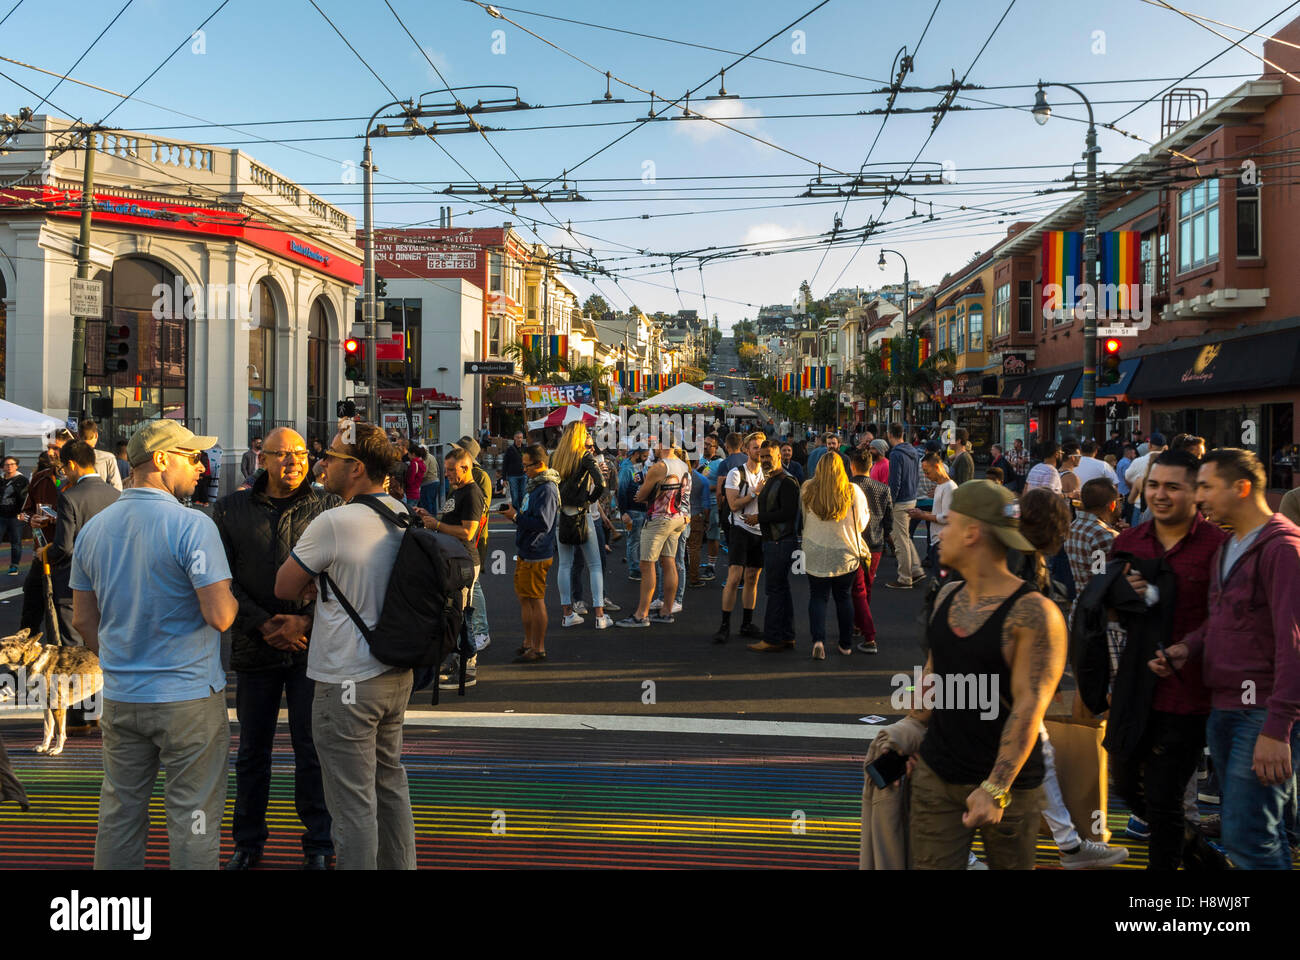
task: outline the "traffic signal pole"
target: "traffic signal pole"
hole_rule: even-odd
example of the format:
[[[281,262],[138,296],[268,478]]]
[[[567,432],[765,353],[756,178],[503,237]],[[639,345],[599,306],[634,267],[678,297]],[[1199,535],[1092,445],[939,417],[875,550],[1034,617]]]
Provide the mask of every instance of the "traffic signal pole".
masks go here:
[[[77,277],[84,280],[90,277],[90,253],[93,201],[95,134],[94,127],[86,130],[86,148],[83,173],[82,204],[79,236]],[[82,316],[73,316],[72,345],[69,376],[69,395],[68,418],[85,419],[86,339],[86,318]]]

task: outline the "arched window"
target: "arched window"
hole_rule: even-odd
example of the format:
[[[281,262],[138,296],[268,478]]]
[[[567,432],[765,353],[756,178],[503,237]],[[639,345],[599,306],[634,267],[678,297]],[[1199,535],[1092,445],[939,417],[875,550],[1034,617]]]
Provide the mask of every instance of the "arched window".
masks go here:
[[[248,438],[265,437],[273,425],[274,415],[275,336],[279,326],[275,300],[268,282],[261,279],[253,293],[252,314],[249,335],[248,381],[249,395]]]
[[[161,417],[177,419],[200,434],[202,425],[190,417],[188,404],[189,322],[194,316],[190,289],[175,272],[155,261],[135,257],[117,260],[110,271],[100,271],[96,276],[104,283],[107,329],[87,330],[87,408],[98,409],[102,445],[109,437],[124,440],[137,423]],[[104,374],[104,335],[114,342],[126,341],[126,352],[113,358],[113,370]]]
[[[313,303],[309,317],[307,360],[307,440],[320,439],[323,445],[329,446],[333,434],[332,423],[328,408],[330,373],[328,357],[329,327],[324,298],[319,298]]]

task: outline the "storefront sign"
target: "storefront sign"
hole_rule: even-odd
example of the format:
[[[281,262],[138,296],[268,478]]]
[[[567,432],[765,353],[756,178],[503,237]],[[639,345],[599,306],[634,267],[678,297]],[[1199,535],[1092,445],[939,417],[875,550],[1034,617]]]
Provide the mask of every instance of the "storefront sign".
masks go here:
[[[1027,369],[1026,355],[1022,353],[1012,353],[1004,355],[1002,364],[1003,368],[1003,374],[1006,376],[1021,376],[1025,374]]]
[[[515,375],[515,362],[507,360],[502,361],[464,361],[464,373],[468,375]]]
[[[1181,383],[1208,383],[1213,380],[1214,371],[1210,369],[1224,346],[1220,344],[1210,344],[1202,347],[1191,367],[1182,374]]]
[[[553,384],[529,385],[525,387],[526,397],[526,406],[530,408],[547,407],[592,403],[591,385],[586,383],[575,384]]]

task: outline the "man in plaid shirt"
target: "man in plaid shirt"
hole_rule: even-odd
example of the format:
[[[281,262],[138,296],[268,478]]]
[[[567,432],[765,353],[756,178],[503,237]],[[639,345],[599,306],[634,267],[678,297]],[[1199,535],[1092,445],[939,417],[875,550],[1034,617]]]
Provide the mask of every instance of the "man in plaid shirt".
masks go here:
[[[1106,560],[1118,531],[1114,528],[1120,507],[1120,497],[1116,485],[1107,478],[1096,478],[1086,482],[1080,490],[1081,506],[1071,524],[1065,544],[1065,549],[1076,588],[1076,599],[1071,603],[1070,616],[1071,621],[1078,596],[1082,594],[1093,574],[1094,569],[1104,573]]]
[[[1011,468],[1015,475],[1014,481],[1006,484],[1013,489],[1017,489],[1022,484],[1028,470],[1029,460],[1028,452],[1025,448],[1023,442],[1020,438],[1016,438],[1011,448],[1005,452],[1005,457],[1010,463]],[[1009,481],[1014,478],[1008,477]]]

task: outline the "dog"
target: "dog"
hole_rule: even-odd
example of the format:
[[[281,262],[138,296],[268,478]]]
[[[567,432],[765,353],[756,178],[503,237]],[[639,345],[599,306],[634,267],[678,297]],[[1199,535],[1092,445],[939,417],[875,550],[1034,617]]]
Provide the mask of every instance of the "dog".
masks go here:
[[[26,628],[16,634],[0,639],[0,673],[12,674],[20,682],[0,683],[0,702],[10,699],[17,692],[29,703],[40,702],[44,710],[44,737],[36,752],[56,757],[63,751],[66,739],[66,709],[99,693],[103,687],[103,676],[97,655],[83,647],[71,647],[42,643],[42,633],[33,634]]]

